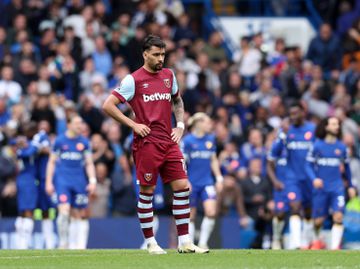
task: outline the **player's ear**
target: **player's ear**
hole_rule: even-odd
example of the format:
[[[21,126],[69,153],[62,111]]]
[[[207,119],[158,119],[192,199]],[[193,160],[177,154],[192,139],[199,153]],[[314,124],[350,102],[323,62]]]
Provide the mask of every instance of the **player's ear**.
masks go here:
[[[147,51],[144,51],[143,54],[143,58],[147,58]]]

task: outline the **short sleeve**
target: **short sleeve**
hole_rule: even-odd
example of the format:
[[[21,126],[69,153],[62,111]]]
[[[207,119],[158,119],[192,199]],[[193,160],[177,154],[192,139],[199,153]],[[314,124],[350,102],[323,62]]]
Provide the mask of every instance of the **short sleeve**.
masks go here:
[[[171,94],[174,96],[178,95],[178,85],[176,77],[174,72],[172,71],[171,71],[173,75],[172,91]]]
[[[134,79],[132,75],[127,75],[121,82],[119,87],[115,88],[112,92],[112,94],[118,98],[122,103],[130,101],[134,96],[135,92],[135,83]]]

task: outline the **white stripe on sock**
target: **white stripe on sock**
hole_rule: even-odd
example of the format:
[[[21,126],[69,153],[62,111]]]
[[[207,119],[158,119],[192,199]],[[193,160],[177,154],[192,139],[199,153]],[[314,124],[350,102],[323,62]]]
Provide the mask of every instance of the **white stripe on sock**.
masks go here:
[[[145,203],[138,202],[138,208],[145,209],[149,209],[153,207],[154,206],[150,203],[151,204],[143,204]]]
[[[189,191],[185,191],[185,192],[174,193],[174,197],[180,197],[178,198],[182,197],[185,197],[189,196],[190,192]]]
[[[176,209],[172,211],[173,213],[173,215],[180,215],[190,213],[190,208],[186,208],[188,209]]]
[[[190,222],[190,219],[188,218],[184,218],[186,219],[181,219],[175,220],[176,225],[178,225],[185,224]]]
[[[140,198],[147,201],[151,201],[153,198],[153,196],[147,196],[139,194],[139,198]]]
[[[142,219],[143,218],[148,218],[153,217],[153,212],[148,212],[150,213],[138,213],[138,218]]]
[[[174,198],[173,203],[173,205],[185,205],[189,204],[189,200],[188,199],[186,200],[175,200]]]
[[[153,224],[152,222],[147,222],[145,223],[140,223],[140,225],[142,229],[146,228],[150,228],[154,225]]]

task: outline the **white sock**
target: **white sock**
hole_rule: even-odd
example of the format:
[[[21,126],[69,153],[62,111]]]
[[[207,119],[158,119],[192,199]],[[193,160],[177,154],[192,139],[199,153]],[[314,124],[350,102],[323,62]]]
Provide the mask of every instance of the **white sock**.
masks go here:
[[[156,237],[148,237],[150,238],[145,238],[145,241],[146,245],[151,244],[157,244],[157,242],[155,238]]]
[[[190,221],[189,226],[189,235],[192,242],[196,241],[195,240],[195,223],[192,221]]]
[[[16,248],[19,249],[26,249],[26,240],[24,230],[23,222],[24,218],[20,216],[18,216],[15,221],[16,239]]]
[[[54,232],[54,225],[52,220],[50,219],[44,219],[42,222],[42,231],[44,238],[45,244],[45,248],[48,249],[54,249],[55,245]]]
[[[68,214],[64,214],[60,213],[59,214],[56,221],[57,222],[57,226],[59,239],[59,248],[68,248],[68,244],[69,228],[69,220],[70,218]]]
[[[200,232],[199,243],[197,243],[201,246],[207,247],[208,243],[208,241],[213,230],[215,225],[215,220],[214,218],[210,218],[205,216],[203,219],[201,226]]]
[[[296,215],[292,215],[289,220],[290,239],[290,249],[295,249],[300,248],[301,244],[301,221],[300,216]]]
[[[30,247],[32,244],[32,237],[34,226],[34,220],[31,218],[23,218],[23,224],[24,238],[26,242],[26,249],[30,248]]]
[[[302,247],[307,247],[310,245],[314,238],[314,226],[312,220],[303,219],[303,226],[301,238],[302,238]]]
[[[89,231],[89,220],[87,219],[82,219],[78,220],[78,249],[86,249],[87,247]]]
[[[333,224],[331,231],[331,249],[334,250],[339,249],[341,244],[344,228],[345,227],[341,224]]]
[[[189,234],[185,234],[185,235],[178,236],[178,245],[180,246],[187,243],[191,242]]]
[[[279,220],[279,218],[275,217],[274,217],[272,221],[273,237],[273,241],[280,241],[282,236],[282,233],[285,225],[285,221],[283,220]]]
[[[71,217],[70,220],[68,235],[68,248],[71,249],[77,249],[78,247],[78,240],[79,232],[78,223],[78,219]]]

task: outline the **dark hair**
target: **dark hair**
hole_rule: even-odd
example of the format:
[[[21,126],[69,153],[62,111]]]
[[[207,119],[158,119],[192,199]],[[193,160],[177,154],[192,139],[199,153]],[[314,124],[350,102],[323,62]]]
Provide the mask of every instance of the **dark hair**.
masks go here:
[[[317,126],[315,132],[316,137],[323,140],[326,136],[327,133],[326,128],[328,124],[330,119],[332,118],[336,118],[339,122],[340,126],[339,132],[337,136],[338,139],[341,139],[342,137],[341,122],[338,118],[334,117],[328,117],[326,118],[321,120]]]
[[[144,39],[142,49],[143,52],[150,49],[153,46],[160,48],[165,48],[166,46],[166,45],[159,36],[151,35],[149,35]]]

